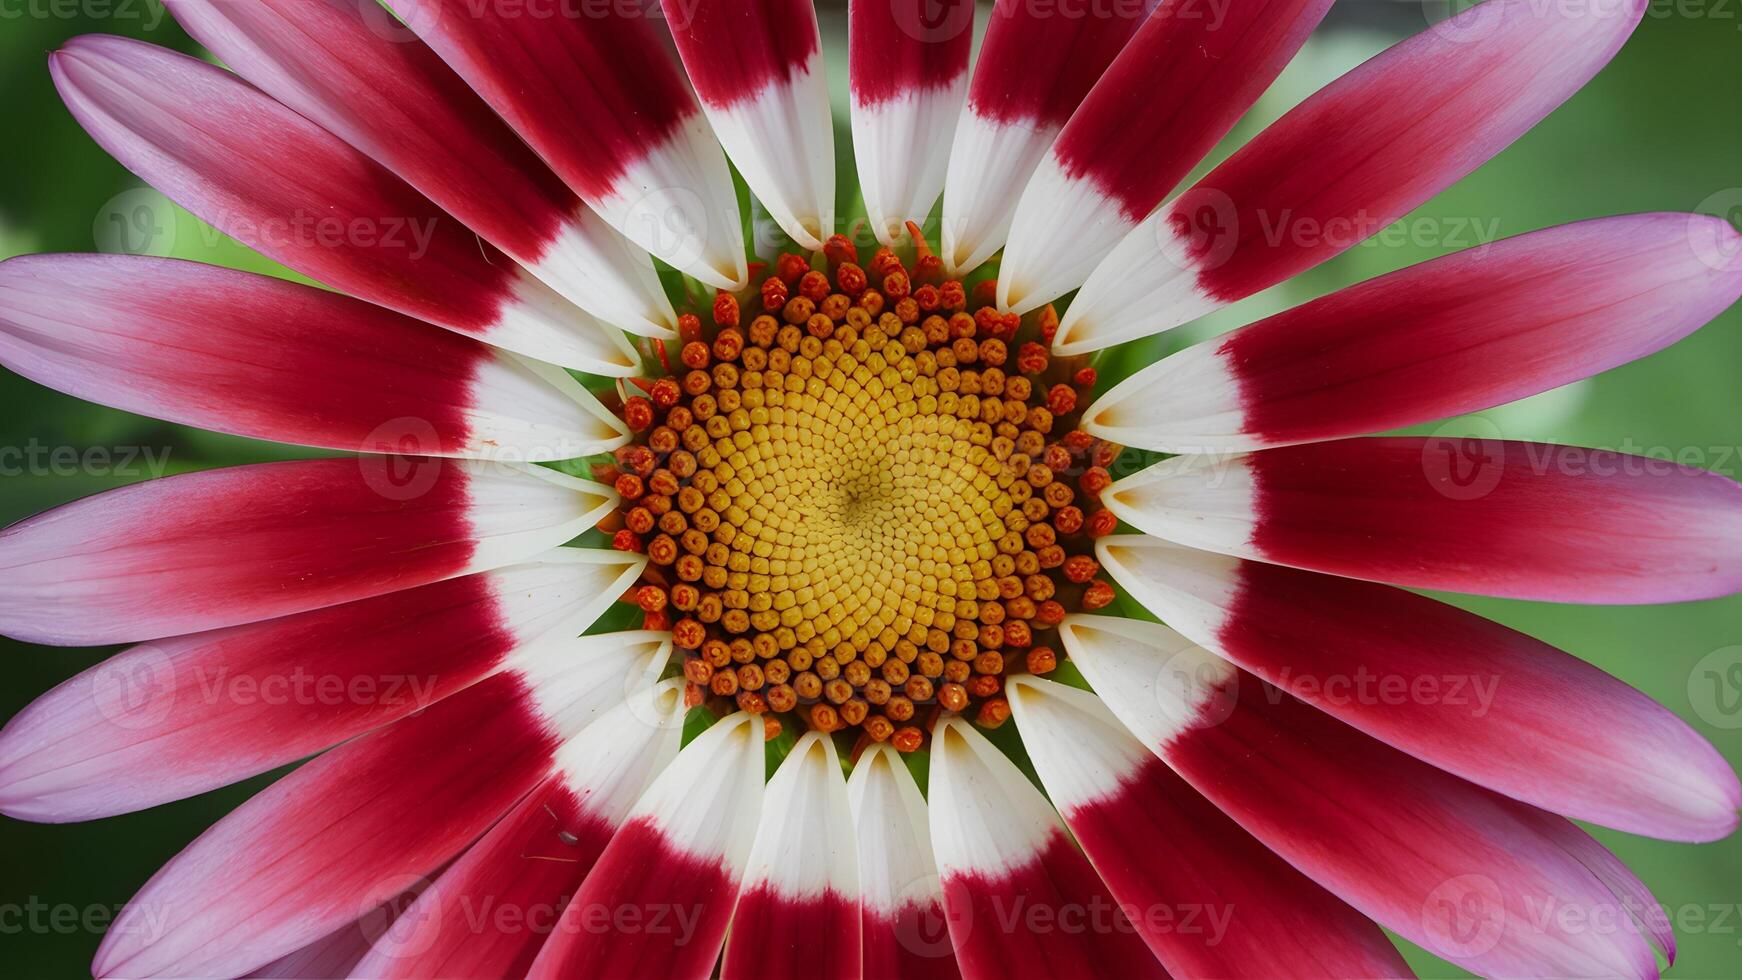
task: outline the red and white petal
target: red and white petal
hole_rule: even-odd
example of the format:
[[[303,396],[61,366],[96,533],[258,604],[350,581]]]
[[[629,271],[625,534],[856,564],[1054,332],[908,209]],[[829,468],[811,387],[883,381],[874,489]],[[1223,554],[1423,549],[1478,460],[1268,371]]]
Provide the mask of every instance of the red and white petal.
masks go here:
[[[1130,911],[1133,923],[1158,959],[1177,976],[1265,976],[1310,975],[1333,977],[1410,976],[1410,971],[1395,948],[1373,923],[1295,870],[1242,830],[1145,749],[1092,693],[1022,674],[1007,685],[1013,714],[1024,735],[1024,744],[1049,795],[1115,897]]]
[[[1152,2],[1110,5],[1085,16],[1084,11],[1023,0],[998,0],[991,14],[950,153],[943,200],[942,259],[950,275],[962,275],[981,265],[1004,245],[1019,196],[1063,126],[1156,5]]]
[[[564,543],[598,522],[618,501],[614,490],[541,467],[421,458],[366,457],[258,464],[175,476],[116,489],[60,507],[0,531],[0,633],[33,642],[88,645],[149,639],[249,623],[417,586],[522,560]]]
[[[941,20],[928,0],[853,0],[849,4],[849,78],[851,126],[861,192],[873,232],[883,244],[892,246],[905,235],[905,221],[924,222],[942,191],[950,146],[966,93],[975,6],[966,3],[944,5]]]
[[[1533,0],[1490,0],[1397,44],[1315,94],[1133,230],[1096,269],[1072,303],[1054,340],[1058,353],[1080,354],[1173,328],[1313,267],[1368,238],[1503,150],[1586,83],[1617,51],[1644,14],[1644,0],[1544,9]]]
[[[358,965],[368,953],[375,939],[384,934],[430,884],[430,878],[426,876],[411,883],[407,889],[377,908],[320,939],[250,972],[248,978],[292,980],[344,980],[348,978],[369,976],[358,972]]]
[[[1385,745],[1194,646],[1166,627],[1119,618],[1072,616],[1060,627],[1064,645],[1109,708],[1144,744],[1225,813],[1288,862],[1363,913],[1442,958],[1484,975],[1657,976],[1648,930],[1636,927],[1627,907],[1647,892],[1612,860],[1595,861],[1589,846],[1571,846],[1578,831],[1563,819],[1491,793]]]
[[[271,0],[242,4],[219,0],[170,0],[169,9],[188,32],[239,75],[383,165],[577,305],[608,322],[638,334],[676,340],[675,315],[644,252],[631,245],[582,204],[579,198],[422,42],[381,30],[380,16],[349,0]]]
[[[1281,72],[1331,6],[1329,0],[1262,0],[1230,5],[1218,16],[1208,16],[1181,3],[1167,4],[1141,26],[1068,121],[1020,195],[998,277],[998,306],[1023,314],[1081,286],[1099,262],[1187,176]]]
[[[594,373],[623,377],[637,371],[639,359],[621,332],[584,313],[387,170],[318,126],[222,69],[151,44],[108,36],[78,37],[50,57],[51,72],[64,100],[85,129],[121,163],[219,230],[304,274],[365,300],[533,357]]]
[[[1735,772],[1708,742],[1664,707],[1600,670],[1540,641],[1441,602],[1400,589],[1222,556],[1133,535],[1105,542],[1106,569],[1132,597],[1187,637],[1290,693],[1409,754],[1489,788],[1557,813],[1651,836],[1693,841],[1718,840],[1736,829],[1742,794]]]
[[[1119,518],[1150,534],[1190,547],[1350,577],[1420,588],[1561,602],[1650,603],[1721,597],[1742,589],[1742,486],[1717,473],[1605,450],[1482,439],[1396,437],[1355,439],[1274,449],[1232,457],[1174,457],[1112,485],[1102,499]]]
[[[424,877],[472,842],[551,772],[561,742],[651,680],[670,652],[669,634],[633,633],[591,637],[546,645],[537,655],[516,655],[504,670],[398,723],[348,742],[288,775],[221,820],[153,876],[107,933],[92,969],[97,976],[235,976],[316,940],[401,892],[409,880]]]
[[[629,429],[566,373],[364,302],[284,280],[178,260],[122,255],[21,256],[0,264],[0,362],[25,377],[80,398],[137,413],[218,431],[339,450],[535,461],[574,458],[612,449],[628,442]]]
[[[712,974],[737,901],[761,813],[764,791],[764,727],[760,717],[741,712],[718,722],[689,744],[637,803],[568,907],[527,975],[542,980],[558,977],[660,977],[675,980],[702,980]]]
[[[414,30],[524,139],[567,184],[620,233],[664,261],[712,286],[736,290],[748,283],[747,261],[735,192],[726,159],[654,19],[634,5],[605,4],[581,13],[565,9],[534,17],[520,7],[459,0],[387,0],[406,26],[383,25],[388,31]]]
[[[834,153],[832,119],[815,8],[808,0],[661,0],[689,78],[718,139],[750,189],[784,231],[804,249],[820,250],[834,225]]]
[[[1362,283],[1175,354],[1139,372],[1096,401],[1083,422],[1090,432],[1117,443],[1176,453],[1240,451],[1376,432],[1492,407],[1608,370],[1675,343],[1742,297],[1742,258],[1723,264],[1693,245],[1703,239],[1742,255],[1742,239],[1725,219],[1702,215],[1646,214],[1592,220],[1534,232],[1422,264]]]
[[[842,832],[854,824],[846,783],[833,742],[827,735],[813,731],[802,735],[767,785],[761,819],[750,855],[725,950],[721,976],[725,980],[794,980],[817,977],[859,980],[863,976],[858,858],[853,835]]]
[[[1064,827],[1047,800],[1008,758],[962,718],[948,715],[934,728],[929,797],[930,823],[951,937],[962,975],[969,980],[1028,978],[1163,977],[1167,975]]]
[[[191,796],[295,761],[444,699],[500,667],[512,652],[550,637],[572,637],[589,627],[638,577],[647,559],[625,553],[564,548],[534,561],[254,624],[167,639],[132,648],[62,683],[19,713],[0,732],[0,810],[18,819],[61,822],[109,816]]]
[[[898,753],[886,743],[871,743],[860,756],[847,783],[858,847],[862,905],[863,977],[867,980],[953,980],[960,976],[943,910],[943,893],[934,858],[925,799]]]
[[[682,731],[682,681],[679,677],[638,693],[599,718],[557,752],[555,770],[443,874],[375,944],[353,975],[374,978],[524,976],[555,926],[566,901],[579,888],[640,795],[678,754]]]

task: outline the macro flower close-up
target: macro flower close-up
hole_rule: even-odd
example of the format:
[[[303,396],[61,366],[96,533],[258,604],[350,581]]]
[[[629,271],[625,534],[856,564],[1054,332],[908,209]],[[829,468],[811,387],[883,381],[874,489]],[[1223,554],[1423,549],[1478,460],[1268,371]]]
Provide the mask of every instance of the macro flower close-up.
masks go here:
[[[1598,665],[1469,604],[1692,608],[1742,592],[1742,487],[1716,462],[1477,433],[1447,421],[1562,392],[1686,339],[1742,298],[1742,233],[1679,198],[1496,235],[1282,303],[1276,291],[1365,244],[1512,146],[1605,69],[1648,15],[1645,0],[1483,0],[1351,60],[1245,129],[1333,12],[1331,0],[854,0],[838,8],[793,0],[162,0],[202,54],[105,32],[73,36],[37,64],[87,138],[199,226],[257,253],[249,270],[135,249],[19,254],[0,263],[0,365],[31,383],[128,414],[299,450],[239,465],[192,467],[65,500],[0,530],[0,634],[28,644],[104,649],[105,658],[42,689],[0,729],[0,812],[16,821],[68,825],[170,806],[247,780],[252,792],[161,866],[92,941],[94,977],[1080,978],[1413,976],[1397,939],[1454,968],[1489,976],[1652,977],[1673,969],[1686,920],[1606,843],[1626,834],[1695,849],[1736,831],[1742,784],[1707,734],[1629,683],[1630,659]]]

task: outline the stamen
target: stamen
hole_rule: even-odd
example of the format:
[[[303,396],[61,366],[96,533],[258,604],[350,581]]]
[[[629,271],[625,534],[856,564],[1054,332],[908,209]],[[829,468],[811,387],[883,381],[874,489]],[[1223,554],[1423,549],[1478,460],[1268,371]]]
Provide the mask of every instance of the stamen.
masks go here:
[[[770,738],[788,723],[918,750],[939,712],[962,713],[994,728],[1010,717],[1002,689],[1008,672],[1054,672],[1060,660],[1049,634],[1070,610],[1100,608],[1114,598],[1093,555],[1093,540],[1118,524],[1098,502],[1120,449],[1073,428],[1096,377],[1092,369],[1052,358],[1039,338],[1058,321],[1048,308],[1028,323],[992,308],[987,283],[972,290],[981,305],[970,314],[965,285],[948,279],[917,226],[910,226],[919,254],[913,270],[885,248],[862,267],[850,242],[836,237],[825,244],[826,271],[795,255],[782,255],[748,298],[720,293],[705,318],[685,313],[671,376],[641,383],[622,409],[636,440],[602,468],[624,499],[612,543],[650,558],[643,583],[627,597],[684,652],[685,703],[768,714]]]

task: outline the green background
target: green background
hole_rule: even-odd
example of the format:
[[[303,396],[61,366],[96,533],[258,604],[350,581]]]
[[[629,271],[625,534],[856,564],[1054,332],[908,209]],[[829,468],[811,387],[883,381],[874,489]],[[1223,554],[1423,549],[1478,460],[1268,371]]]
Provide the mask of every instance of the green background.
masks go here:
[[[1397,234],[1353,249],[1323,267],[1171,336],[1116,352],[1109,375],[1181,345],[1369,276],[1492,239],[1586,217],[1646,210],[1699,210],[1742,219],[1742,0],[1659,0],[1619,57],[1588,87],[1517,144],[1401,222]],[[0,258],[29,252],[135,248],[263,270],[273,266],[176,212],[98,149],[69,118],[50,85],[43,56],[70,36],[95,31],[141,36],[188,51],[194,47],[156,4],[138,0],[0,0]],[[0,971],[19,976],[84,976],[99,937],[87,924],[98,922],[199,831],[271,780],[270,776],[151,811],[79,825],[39,826],[0,818]],[[1588,381],[1433,430],[1565,442],[1669,456],[1742,477],[1742,307],[1670,350]],[[1660,607],[1590,608],[1489,600],[1455,600],[1569,650],[1648,692],[1711,738],[1733,763],[1742,763],[1742,598]],[[1698,848],[1598,830],[1594,833],[1639,872],[1677,923],[1681,954],[1671,977],[1742,977],[1742,836]],[[167,464],[165,473],[283,457],[295,450],[191,430],[76,401],[0,370],[0,447],[142,447]],[[1323,29],[1231,137],[1234,146],[1309,93],[1388,44],[1445,16],[1435,4],[1339,1]],[[138,462],[126,473],[112,466],[48,467],[0,476],[0,525],[109,487],[157,474]],[[9,717],[48,688],[112,651],[43,649],[0,638],[0,717]],[[841,110],[844,32],[840,7],[825,7],[823,28]],[[1409,949],[1412,963],[1425,976],[1460,975],[1432,957]],[[837,123],[844,177],[852,170],[844,117]]]

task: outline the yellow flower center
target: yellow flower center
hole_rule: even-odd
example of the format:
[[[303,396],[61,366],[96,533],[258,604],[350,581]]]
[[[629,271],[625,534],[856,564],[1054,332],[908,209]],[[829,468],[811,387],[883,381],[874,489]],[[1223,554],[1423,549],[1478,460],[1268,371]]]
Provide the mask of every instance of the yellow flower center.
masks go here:
[[[1049,632],[1069,609],[1102,607],[1113,598],[1092,556],[1092,539],[1115,525],[1095,501],[1118,450],[1069,428],[1094,381],[1092,371],[1051,360],[1018,320],[985,307],[970,316],[963,284],[944,280],[924,251],[912,275],[886,250],[865,270],[834,252],[832,276],[787,255],[754,299],[766,311],[741,330],[739,300],[723,295],[712,310],[716,330],[704,338],[697,317],[687,317],[680,365],[624,407],[638,442],[618,453],[617,484],[625,499],[617,546],[645,549],[652,562],[637,598],[655,627],[669,624],[682,651],[692,704],[717,700],[828,731],[855,728],[909,752],[924,742],[923,724],[940,711],[977,710],[985,725],[1004,721],[1003,676],[1018,669],[1047,673],[1058,663]],[[1045,314],[1031,328],[1038,336],[1057,324]]]

